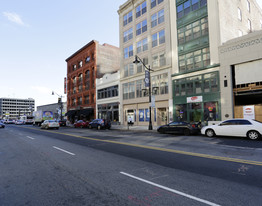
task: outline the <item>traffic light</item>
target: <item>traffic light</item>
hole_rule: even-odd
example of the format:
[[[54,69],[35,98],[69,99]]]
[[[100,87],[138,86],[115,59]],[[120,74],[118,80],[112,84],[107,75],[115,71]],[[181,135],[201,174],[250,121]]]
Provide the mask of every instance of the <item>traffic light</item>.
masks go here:
[[[58,101],[58,103],[61,103],[61,98],[59,96]]]

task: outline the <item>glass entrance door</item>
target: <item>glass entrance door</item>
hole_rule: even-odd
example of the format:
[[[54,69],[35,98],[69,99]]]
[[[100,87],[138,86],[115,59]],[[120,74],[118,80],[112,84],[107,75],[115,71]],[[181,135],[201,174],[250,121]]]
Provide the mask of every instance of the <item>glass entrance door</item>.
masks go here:
[[[198,122],[202,121],[203,114],[202,103],[192,103],[188,104],[188,116],[189,114],[188,118],[190,122]]]

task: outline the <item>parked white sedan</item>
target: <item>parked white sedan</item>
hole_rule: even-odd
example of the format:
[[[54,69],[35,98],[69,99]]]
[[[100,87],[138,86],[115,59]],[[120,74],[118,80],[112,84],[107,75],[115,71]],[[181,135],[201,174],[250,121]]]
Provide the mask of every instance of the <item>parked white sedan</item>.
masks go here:
[[[45,120],[41,125],[41,129],[48,129],[52,128],[59,129],[59,123],[57,121],[53,120]]]
[[[260,138],[262,133],[262,123],[258,121],[254,120],[242,119],[232,119],[224,121],[223,121],[216,125],[214,125],[206,126],[201,129],[201,134],[205,135],[209,137],[218,136],[230,136],[247,137],[252,140],[256,140]]]

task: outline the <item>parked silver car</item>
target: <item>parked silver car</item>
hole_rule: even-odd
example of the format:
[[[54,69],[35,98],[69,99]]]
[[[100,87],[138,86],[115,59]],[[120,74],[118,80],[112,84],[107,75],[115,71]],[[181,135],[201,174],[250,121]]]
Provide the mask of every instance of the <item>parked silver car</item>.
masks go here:
[[[41,129],[51,129],[52,128],[59,129],[59,123],[57,121],[53,120],[45,120],[41,125]]]

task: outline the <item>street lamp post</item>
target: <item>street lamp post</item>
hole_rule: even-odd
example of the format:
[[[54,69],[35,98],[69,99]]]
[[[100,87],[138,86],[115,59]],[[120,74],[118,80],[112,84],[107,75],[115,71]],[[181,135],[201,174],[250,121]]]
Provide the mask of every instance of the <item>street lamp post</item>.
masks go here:
[[[152,130],[153,129],[152,124],[151,108],[151,77],[150,72],[153,71],[150,67],[150,65],[148,65],[148,68],[141,59],[136,55],[135,56],[135,61],[132,62],[135,64],[142,63],[142,64],[148,72],[145,78],[145,83],[148,85],[149,89],[149,125],[148,130]]]
[[[52,91],[52,95],[56,94],[59,98],[58,99],[58,103],[60,103],[60,118],[61,122],[63,117],[62,116],[63,105],[62,100],[63,95],[62,97],[62,95],[58,95],[56,92]]]

